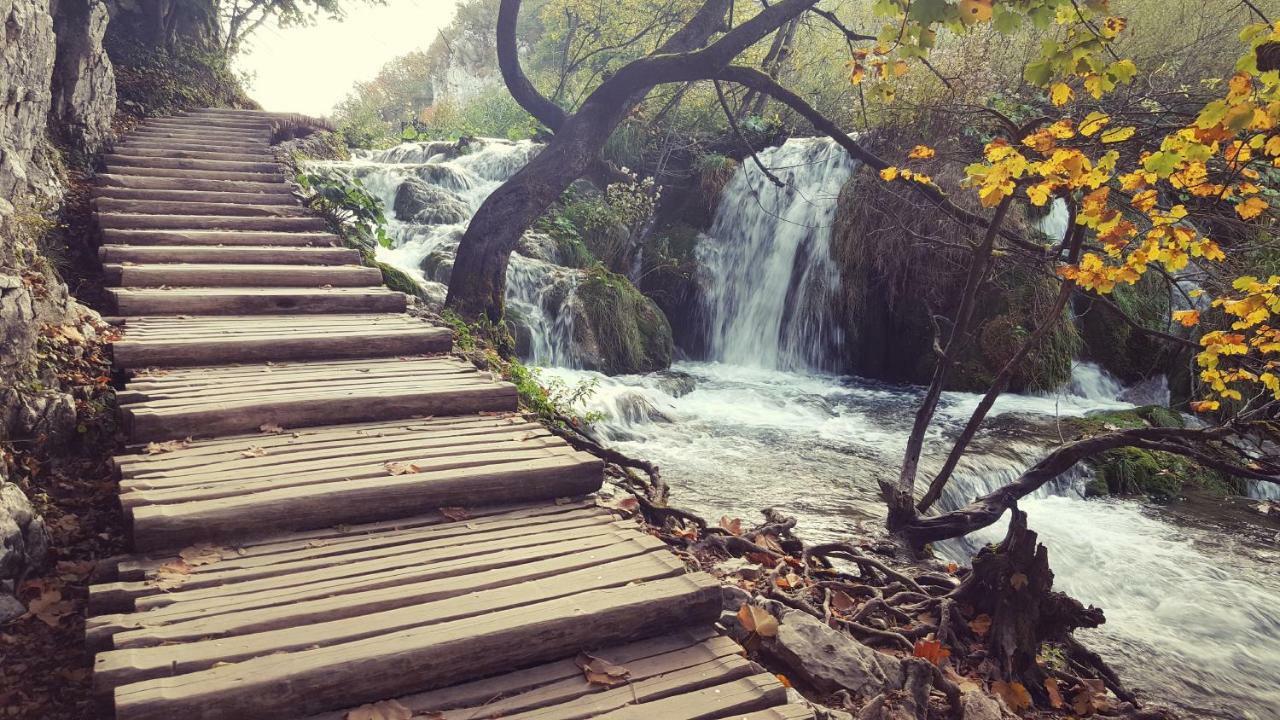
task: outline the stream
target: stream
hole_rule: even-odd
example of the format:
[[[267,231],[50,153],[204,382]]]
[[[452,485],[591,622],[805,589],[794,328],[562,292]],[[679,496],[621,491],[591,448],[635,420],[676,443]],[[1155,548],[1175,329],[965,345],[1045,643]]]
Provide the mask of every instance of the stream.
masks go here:
[[[761,508],[775,506],[799,518],[798,530],[809,542],[839,538],[884,521],[875,478],[896,470],[922,389],[829,374],[823,360],[844,341],[804,295],[832,291],[833,269],[826,248],[836,194],[854,166],[824,141],[801,139],[761,152],[761,157],[788,185],[775,189],[748,163],[726,187],[709,237],[697,250],[703,268],[710,353],[707,358],[677,362],[670,371],[614,378],[578,369],[561,303],[570,301],[579,272],[536,257],[513,254],[507,300],[531,330],[530,359],[547,382],[594,385],[582,409],[601,414],[595,430],[623,452],[656,461],[672,488],[673,502],[715,520],[724,514],[754,523]],[[1135,501],[1083,499],[1088,470],[1075,470],[1020,503],[1049,552],[1057,588],[1107,611],[1106,625],[1078,636],[1106,658],[1142,697],[1177,706],[1186,716],[1239,720],[1277,720],[1280,711],[1280,537],[1266,544],[1224,525],[1180,522],[1167,508]],[[408,144],[325,166],[355,175],[386,204],[395,245],[378,256],[420,279],[433,297],[443,298],[443,277],[465,224],[417,224],[391,218],[397,190],[410,177],[444,188],[473,212],[487,194],[537,151],[533,144],[493,141],[453,159],[436,144]],[[1044,427],[1056,418],[1168,400],[1159,382],[1126,389],[1090,363],[1077,362],[1070,385],[1051,395],[1006,395],[999,400],[987,425],[1001,428],[981,433],[939,503],[951,509],[1014,478],[1043,454],[1046,445],[1032,434],[1013,431],[1022,419]],[[921,475],[928,477],[979,396],[946,392],[927,444]],[[960,563],[1004,533],[999,525],[942,545],[939,552]],[[1254,486],[1257,498],[1275,493],[1277,488]]]

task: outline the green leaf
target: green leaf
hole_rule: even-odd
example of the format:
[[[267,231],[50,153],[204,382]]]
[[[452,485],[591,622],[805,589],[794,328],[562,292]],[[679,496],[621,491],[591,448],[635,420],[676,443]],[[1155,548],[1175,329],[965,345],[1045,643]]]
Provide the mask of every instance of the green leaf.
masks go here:
[[[998,5],[996,11],[993,21],[993,25],[997,32],[1008,35],[1013,33],[1018,28],[1021,23],[1021,18],[1019,14],[1013,11],[1008,10],[1002,5]]]
[[[1127,83],[1131,82],[1137,71],[1136,66],[1132,60],[1128,59],[1123,59],[1112,63],[1108,68],[1107,72],[1116,82],[1123,83]]]
[[[1047,61],[1037,61],[1026,65],[1024,69],[1024,77],[1027,82],[1035,86],[1042,87],[1048,84],[1053,76],[1053,70]]]

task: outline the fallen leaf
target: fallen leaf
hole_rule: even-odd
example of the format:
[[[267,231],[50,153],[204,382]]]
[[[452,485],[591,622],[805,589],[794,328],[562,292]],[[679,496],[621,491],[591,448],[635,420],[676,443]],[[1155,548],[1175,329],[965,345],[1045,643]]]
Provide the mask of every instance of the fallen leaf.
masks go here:
[[[86,560],[84,561],[59,561],[56,566],[57,571],[63,580],[72,581],[82,579],[86,577],[92,572],[96,564],[92,561]]]
[[[628,681],[630,673],[628,669],[622,666],[611,663],[605,659],[593,656],[581,651],[575,659],[575,664],[583,671],[585,679],[591,684],[609,687],[623,684]]]
[[[1011,711],[1020,712],[1032,706],[1032,699],[1025,686],[1017,682],[995,681],[992,685],[992,691],[1002,699]]]
[[[785,553],[778,538],[771,534],[765,533],[757,536],[754,540],[757,544],[765,548],[781,555]]]
[[[986,635],[990,630],[992,623],[992,618],[986,614],[981,614],[969,621],[968,626],[975,634],[981,637]]]
[[[1028,579],[1026,575],[1022,573],[1015,573],[1010,576],[1010,585],[1017,590],[1021,590],[1027,587],[1028,583]]]
[[[957,563],[953,562],[949,562],[947,566],[947,572],[954,575],[958,571],[959,567]]]
[[[832,609],[838,612],[845,613],[854,609],[857,604],[848,594],[840,590],[836,590],[831,593],[830,605]]]
[[[1101,679],[1084,679],[1081,685],[1074,690],[1072,697],[1072,708],[1076,715],[1087,716],[1093,714],[1106,705],[1106,687]]]
[[[934,639],[922,639],[916,641],[913,651],[914,656],[923,658],[929,661],[935,665],[940,665],[950,654],[949,650],[943,647],[941,641]]]
[[[227,550],[209,543],[198,543],[180,551],[179,556],[187,566],[194,567],[216,563],[223,559],[223,553]]]
[[[440,507],[438,511],[447,518],[454,521],[461,521],[469,519],[471,517],[466,509],[462,507]]]
[[[774,675],[784,688],[793,688],[792,684],[786,676],[781,674]]]
[[[163,564],[157,568],[148,582],[162,591],[168,591],[178,588],[188,580],[192,568],[180,559]]]
[[[265,434],[278,434],[283,432],[284,428],[278,424],[272,423],[265,423],[259,426],[259,431]]]
[[[726,516],[722,516],[719,522],[719,526],[734,536],[741,536],[742,532],[742,522],[740,518],[735,518],[731,519]]]
[[[163,442],[150,442],[145,446],[144,451],[146,454],[151,455],[169,452],[188,447],[190,444],[190,438],[183,440],[174,440]]]
[[[261,457],[267,455],[267,451],[259,446],[253,446],[240,452],[240,457],[248,458]]]
[[[776,618],[766,610],[757,606],[744,603],[740,608],[737,614],[738,618],[744,629],[761,637],[773,637],[777,635],[779,624]]]
[[[775,583],[780,587],[784,589],[796,589],[804,586],[803,578],[794,573],[789,573],[776,578]]]
[[[1057,679],[1052,677],[1046,677],[1043,682],[1050,701],[1050,705],[1055,709],[1059,709],[1063,708],[1065,704],[1062,697]]]
[[[383,465],[389,474],[395,476],[409,474],[415,474],[421,472],[422,468],[412,463],[406,462],[388,462]]]
[[[384,700],[358,707],[347,712],[344,720],[410,720],[414,715],[413,711],[396,700]]]
[[[74,605],[71,601],[62,599],[61,590],[47,590],[29,602],[25,617],[36,617],[51,627],[58,627],[62,617],[71,614],[74,610]]]

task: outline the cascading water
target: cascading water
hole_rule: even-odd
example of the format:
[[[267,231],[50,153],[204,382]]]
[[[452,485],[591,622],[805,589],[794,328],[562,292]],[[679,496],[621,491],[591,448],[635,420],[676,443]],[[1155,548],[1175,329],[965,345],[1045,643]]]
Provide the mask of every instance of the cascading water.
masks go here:
[[[790,139],[784,145],[759,152],[760,160],[784,185],[778,189],[753,162],[744,162],[724,189],[708,237],[698,245],[698,260],[704,276],[705,319],[711,360],[776,369],[818,369],[829,367],[832,359],[840,357],[841,329],[828,313],[840,284],[839,273],[829,254],[829,237],[840,191],[856,164],[835,142],[825,138]]]
[[[532,257],[513,256],[508,276],[510,305],[530,320],[532,356],[548,379],[598,383],[585,408],[604,416],[594,429],[624,452],[660,463],[679,504],[709,516],[755,517],[761,507],[777,506],[798,517],[806,539],[820,541],[845,537],[861,523],[878,524],[885,518],[875,481],[897,468],[921,390],[814,372],[825,360],[806,345],[831,347],[840,336],[820,311],[838,286],[826,249],[836,193],[853,166],[824,141],[794,141],[760,156],[788,185],[777,189],[749,165],[726,188],[710,239],[702,249],[714,362],[683,362],[664,372],[640,376],[606,377],[572,368],[570,313],[557,312],[578,276],[572,271]],[[1107,610],[1108,623],[1085,636],[1144,696],[1178,705],[1192,717],[1271,720],[1280,701],[1274,670],[1280,663],[1280,553],[1223,530],[1175,524],[1163,509],[1130,501],[1082,499],[1088,470],[1077,470],[1019,502],[1050,552],[1058,588]],[[1094,364],[1076,363],[1070,385],[1055,394],[1002,396],[939,503],[953,508],[1018,476],[1058,439],[1055,419],[1167,400],[1167,387],[1159,382],[1126,389]],[[413,177],[448,191],[471,211],[537,147],[493,141],[457,158],[447,145],[409,144],[343,164],[392,208],[401,184]],[[391,221],[396,246],[379,257],[431,283],[437,294],[465,222]],[[925,479],[940,466],[948,443],[980,399],[971,393],[945,393],[921,463]],[[1002,524],[942,545],[941,551],[964,563],[978,546],[999,539]],[[1059,233],[1052,211],[1044,232]]]

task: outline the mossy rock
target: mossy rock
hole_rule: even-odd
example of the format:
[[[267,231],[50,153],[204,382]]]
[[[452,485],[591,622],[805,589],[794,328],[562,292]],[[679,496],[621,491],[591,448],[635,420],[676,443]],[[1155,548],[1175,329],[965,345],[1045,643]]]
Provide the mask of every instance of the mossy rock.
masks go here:
[[[598,267],[591,270],[575,290],[568,309],[573,313],[573,338],[580,355],[579,359],[586,368],[610,374],[640,373],[657,371],[669,367],[674,352],[670,324],[660,309],[624,277]]]
[[[427,301],[432,299],[422,286],[412,277],[403,271],[388,264],[373,260],[373,264],[382,272],[383,282],[390,289],[410,295]]]

